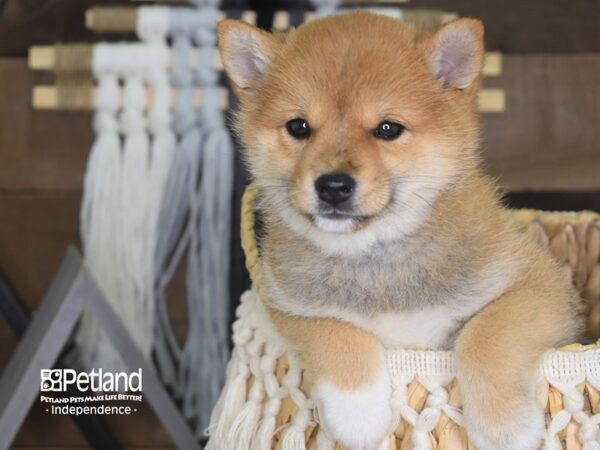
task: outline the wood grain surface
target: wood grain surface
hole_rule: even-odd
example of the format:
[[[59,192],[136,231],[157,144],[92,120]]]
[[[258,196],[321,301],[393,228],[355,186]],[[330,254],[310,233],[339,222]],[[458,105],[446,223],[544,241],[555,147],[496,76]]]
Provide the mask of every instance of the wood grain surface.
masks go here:
[[[593,0],[507,0],[499,1],[463,0],[411,0],[405,7],[416,9],[430,8],[443,10],[482,19],[486,27],[486,45],[489,50],[498,50],[504,53],[576,52],[600,52],[600,34],[597,29],[600,18],[600,2]],[[64,41],[90,41],[96,36],[84,27],[84,10],[93,5],[132,5],[127,0],[113,0],[109,2],[86,0],[6,0],[0,19],[0,56],[25,56],[29,46],[47,44]],[[258,9],[262,26],[269,27],[273,20],[264,22],[263,18],[278,9],[306,9],[310,7],[309,0],[254,1],[229,0],[221,2],[224,9]],[[121,39],[127,36],[109,35],[102,39]]]
[[[561,190],[591,190],[600,188],[600,136],[598,126],[600,115],[600,54],[533,54],[529,55],[506,55],[503,60],[503,74],[500,78],[484,80],[487,87],[502,86],[506,94],[506,112],[502,114],[485,116],[483,149],[484,161],[490,172],[500,178],[501,184],[510,190],[544,189]]]

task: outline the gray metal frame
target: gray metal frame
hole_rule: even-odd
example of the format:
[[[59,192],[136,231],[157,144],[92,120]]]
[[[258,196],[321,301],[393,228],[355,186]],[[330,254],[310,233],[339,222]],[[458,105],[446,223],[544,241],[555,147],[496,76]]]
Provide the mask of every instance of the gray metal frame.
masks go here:
[[[73,248],[69,248],[41,304],[25,334],[19,343],[0,379],[0,450],[9,448],[40,390],[40,370],[53,367],[79,319],[85,311],[93,314],[130,370],[143,369],[143,394],[177,447],[186,450],[195,450],[201,447],[188,425],[159,380],[154,370],[145,359],[86,268],[78,252]]]

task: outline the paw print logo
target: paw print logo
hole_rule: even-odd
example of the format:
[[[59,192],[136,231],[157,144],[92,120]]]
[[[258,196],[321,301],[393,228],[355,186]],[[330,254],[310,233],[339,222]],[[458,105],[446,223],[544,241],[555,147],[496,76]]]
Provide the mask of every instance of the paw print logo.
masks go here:
[[[55,391],[62,391],[62,371],[58,369],[41,369],[41,386],[40,388],[42,392]]]

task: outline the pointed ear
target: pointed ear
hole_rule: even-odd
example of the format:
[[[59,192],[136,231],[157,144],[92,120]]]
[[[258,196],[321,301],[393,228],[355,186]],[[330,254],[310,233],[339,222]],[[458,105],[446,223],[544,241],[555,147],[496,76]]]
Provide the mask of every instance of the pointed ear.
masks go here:
[[[445,88],[452,88],[462,90],[468,88],[479,75],[482,69],[484,56],[483,25],[478,19],[463,18],[451,22],[441,27],[430,39],[427,51],[428,63],[433,76]]]
[[[223,20],[217,24],[218,47],[225,71],[238,89],[247,90],[255,88],[264,75],[273,57],[276,42],[272,35],[242,21],[238,20]]]

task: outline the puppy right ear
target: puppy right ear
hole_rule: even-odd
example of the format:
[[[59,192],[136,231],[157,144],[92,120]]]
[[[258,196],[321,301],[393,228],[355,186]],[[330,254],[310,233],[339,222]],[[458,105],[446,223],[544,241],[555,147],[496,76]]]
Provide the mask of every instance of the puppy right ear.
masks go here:
[[[467,18],[460,18],[444,25],[434,34],[430,41],[428,51],[428,62],[433,76],[445,88],[451,88],[463,90],[471,86],[482,70],[484,54],[483,24],[479,20]]]
[[[231,80],[239,90],[252,90],[256,87],[264,75],[273,58],[276,42],[272,35],[242,21],[238,20],[223,20],[217,24],[218,46],[224,68]]]

